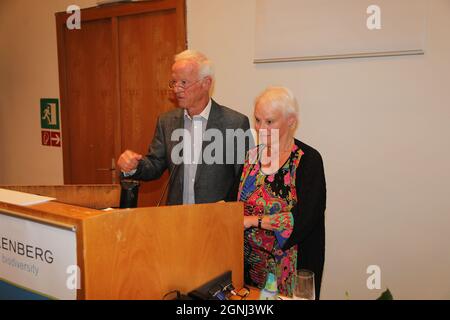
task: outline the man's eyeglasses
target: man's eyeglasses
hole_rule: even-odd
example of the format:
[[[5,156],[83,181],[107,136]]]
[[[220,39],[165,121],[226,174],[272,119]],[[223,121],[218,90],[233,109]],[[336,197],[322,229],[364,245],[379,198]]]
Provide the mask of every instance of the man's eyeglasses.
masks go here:
[[[185,80],[178,81],[172,80],[169,82],[169,87],[170,89],[174,89],[177,87],[183,90],[186,90],[193,86],[197,83],[203,80],[205,78],[202,78],[192,83],[189,83],[189,81]]]

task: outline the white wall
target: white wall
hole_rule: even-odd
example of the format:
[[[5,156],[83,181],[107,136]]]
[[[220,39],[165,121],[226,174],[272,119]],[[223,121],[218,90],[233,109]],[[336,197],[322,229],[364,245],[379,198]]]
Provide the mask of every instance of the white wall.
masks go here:
[[[215,96],[219,102],[237,109],[251,117],[253,98],[269,84],[289,86],[296,94],[301,104],[301,126],[296,137],[318,149],[324,158],[328,193],[326,220],[327,235],[326,260],[322,299],[344,299],[347,290],[351,299],[371,299],[377,297],[382,290],[369,291],[366,286],[366,268],[370,265],[380,265],[382,273],[382,289],[389,287],[397,299],[450,299],[450,202],[449,198],[450,162],[450,92],[449,88],[450,78],[450,0],[432,0],[427,51],[425,56],[339,60],[316,62],[278,63],[263,65],[253,65],[255,0],[188,0],[188,33],[189,47],[205,52],[215,62],[217,77]]]
[[[31,185],[46,184],[63,184],[62,148],[46,147],[41,145],[40,113],[40,98],[59,98],[59,89],[55,12],[65,11],[68,5],[76,3],[82,8],[95,5],[96,0],[47,0],[43,1],[27,0],[0,0],[0,179],[0,184],[16,184]]]
[[[366,267],[374,263],[382,268],[382,288],[389,287],[397,299],[424,298],[450,299],[450,202],[449,198],[450,128],[447,124],[450,117],[450,45],[448,34],[450,27],[450,0],[432,0],[429,38],[426,56],[253,65],[255,0],[188,0],[188,30],[189,46],[205,52],[216,62],[217,82],[215,96],[219,102],[237,109],[251,117],[253,98],[268,84],[286,85],[294,90],[301,104],[301,126],[297,136],[318,149],[324,157],[328,191],[327,228],[327,251],[322,298],[344,299],[347,290],[351,299],[375,298],[381,291],[370,292],[366,287]],[[39,102],[40,97],[59,97],[56,40],[54,13],[74,3],[84,7],[95,5],[96,0],[41,0],[38,7],[35,0],[0,0],[0,184],[58,184],[63,182],[61,149],[41,147],[40,137]]]

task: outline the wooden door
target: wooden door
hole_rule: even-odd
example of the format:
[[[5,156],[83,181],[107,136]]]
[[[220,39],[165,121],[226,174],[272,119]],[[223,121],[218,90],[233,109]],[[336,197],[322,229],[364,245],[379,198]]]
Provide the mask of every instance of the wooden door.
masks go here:
[[[155,131],[157,119],[160,113],[175,108],[168,99],[169,94],[168,85],[171,74],[170,70],[173,63],[173,53],[177,51],[176,43],[177,31],[173,26],[176,25],[176,15],[171,11],[160,11],[118,18],[118,25],[119,35],[119,54],[121,58],[120,71],[122,146],[145,155],[148,151],[149,145]],[[148,182],[141,185],[139,206],[152,205],[157,202],[162,192],[161,181]],[[163,179],[168,179],[168,174],[166,173]]]
[[[167,87],[174,55],[186,48],[185,7],[185,0],[154,0],[85,9],[81,11],[81,30],[68,30],[65,23],[68,16],[65,12],[56,14],[57,22],[63,140],[64,178],[66,184],[101,184],[118,183],[118,171],[115,167],[115,163],[121,153],[128,148],[145,155],[154,133],[158,115],[175,107],[169,100],[170,92]],[[142,184],[139,197],[139,206],[151,206],[157,203],[167,178],[166,173],[161,180]]]
[[[116,118],[114,111],[118,103],[115,89],[113,85],[115,80],[115,62],[112,47],[112,26],[108,20],[96,20],[83,23],[82,30],[75,32],[65,32],[65,56],[67,71],[67,82],[66,91],[67,97],[62,105],[63,115],[62,125],[64,129],[63,134],[65,156],[70,156],[64,158],[65,182],[72,184],[103,184],[114,183],[115,172],[109,170],[115,157],[114,140]]]

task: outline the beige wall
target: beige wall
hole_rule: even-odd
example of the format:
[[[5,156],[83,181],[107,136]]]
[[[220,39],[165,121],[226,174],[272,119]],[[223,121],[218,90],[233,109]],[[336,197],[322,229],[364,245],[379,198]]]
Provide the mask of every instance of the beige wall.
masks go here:
[[[450,40],[450,0],[432,0],[429,38],[426,56],[363,59],[253,65],[255,0],[188,0],[188,30],[189,46],[205,52],[216,62],[217,79],[215,96],[219,102],[233,107],[251,116],[253,98],[266,86],[272,84],[287,86],[294,90],[301,104],[301,125],[297,137],[317,148],[322,153],[325,163],[328,194],[326,227],[327,231],[326,263],[322,298],[344,299],[347,290],[351,299],[376,298],[381,291],[369,291],[366,286],[366,268],[373,264],[382,267],[382,288],[389,287],[397,298],[450,298],[450,169],[450,125]]]
[[[450,0],[433,0],[426,56],[256,65],[252,63],[255,0],[188,0],[188,30],[189,46],[205,52],[216,62],[217,82],[215,96],[218,101],[251,116],[253,99],[266,85],[275,84],[291,87],[301,102],[301,127],[296,136],[318,149],[324,157],[328,190],[327,217],[327,252],[322,298],[344,299],[347,290],[351,299],[375,298],[380,292],[366,289],[366,268],[374,263],[382,268],[382,289],[389,287],[397,298],[425,298],[450,299],[450,204],[449,193],[450,169],[449,127],[450,109],[450,43],[447,38],[450,27]],[[97,1],[81,1],[51,0],[39,1],[39,8],[34,0],[0,0],[0,184],[62,184],[62,155],[60,149],[41,147],[40,142],[39,98],[59,96],[54,12],[65,10],[67,5],[76,3],[82,7],[92,6]]]
[[[62,148],[41,146],[40,113],[40,98],[59,98],[59,88],[57,55],[56,32],[54,13],[60,11],[65,11],[69,4],[77,4],[82,7],[95,5],[96,0],[47,0],[43,1],[27,0],[0,0],[0,133],[0,184],[63,184]]]

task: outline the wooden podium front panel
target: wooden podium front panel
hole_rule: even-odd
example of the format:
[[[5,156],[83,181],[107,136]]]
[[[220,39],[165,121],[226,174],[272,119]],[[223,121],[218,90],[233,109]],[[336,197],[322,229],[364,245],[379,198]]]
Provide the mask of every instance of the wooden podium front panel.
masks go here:
[[[178,290],[187,293],[227,271],[232,270],[234,287],[243,287],[243,203],[216,203],[210,204],[119,210],[86,220],[84,225],[85,299],[162,299],[165,294],[173,290]]]

